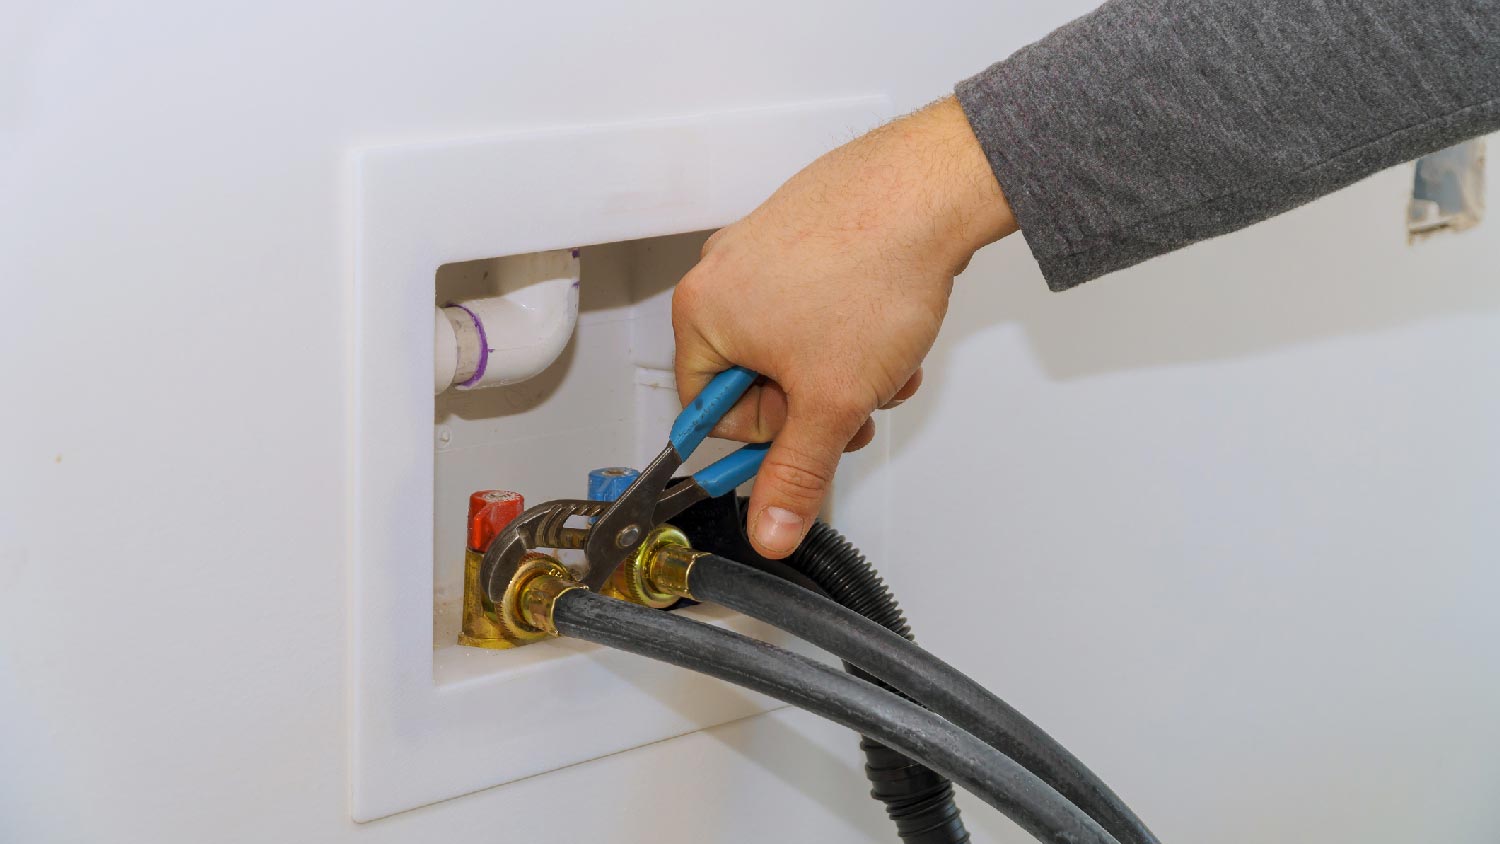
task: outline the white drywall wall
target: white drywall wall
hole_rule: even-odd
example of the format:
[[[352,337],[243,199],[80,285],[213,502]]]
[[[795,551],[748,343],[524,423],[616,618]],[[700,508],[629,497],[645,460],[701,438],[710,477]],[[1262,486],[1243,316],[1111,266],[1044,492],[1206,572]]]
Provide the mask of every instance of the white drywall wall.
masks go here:
[[[265,3],[124,5],[25,3],[7,8],[0,48],[0,711],[0,840],[25,842],[568,840],[890,840],[849,736],[794,712],[763,716],[362,825],[348,821],[346,609],[353,148],[877,93],[911,109],[1089,4],[1008,3],[510,4]],[[1401,169],[1271,223],[1058,296],[1046,293],[1018,238],[982,254],[965,275],[923,393],[885,421],[891,464],[877,451],[852,457],[841,481],[840,523],[875,546],[923,641],[994,686],[1094,763],[1169,841],[1492,842],[1500,829],[1496,569],[1500,402],[1492,387],[1500,353],[1500,244],[1491,225],[1407,249],[1402,228],[1407,171]],[[664,827],[639,811],[662,776],[677,784],[683,815]],[[989,811],[973,806],[969,824],[989,840],[1021,840]],[[889,471],[898,499],[863,493],[862,477]]]

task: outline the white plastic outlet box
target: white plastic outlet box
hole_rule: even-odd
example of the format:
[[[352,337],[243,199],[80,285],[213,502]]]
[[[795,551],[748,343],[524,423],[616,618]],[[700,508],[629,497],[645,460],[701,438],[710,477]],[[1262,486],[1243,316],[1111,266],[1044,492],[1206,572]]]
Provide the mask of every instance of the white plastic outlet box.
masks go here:
[[[464,496],[476,488],[505,487],[525,493],[532,504],[553,497],[580,497],[588,468],[631,461],[638,464],[661,447],[676,405],[670,377],[669,291],[676,274],[690,265],[703,235],[666,237],[716,228],[743,215],[807,161],[889,117],[889,102],[869,97],[624,124],[521,132],[487,138],[363,150],[356,157],[350,628],[352,816],[365,821],[763,711],[777,704],[697,675],[576,642],[551,642],[511,651],[483,651],[455,646]],[[583,245],[582,311],[575,339],[556,364],[530,383],[432,399],[433,307],[443,280],[475,270],[462,262]],[[725,614],[719,621],[764,634]]]

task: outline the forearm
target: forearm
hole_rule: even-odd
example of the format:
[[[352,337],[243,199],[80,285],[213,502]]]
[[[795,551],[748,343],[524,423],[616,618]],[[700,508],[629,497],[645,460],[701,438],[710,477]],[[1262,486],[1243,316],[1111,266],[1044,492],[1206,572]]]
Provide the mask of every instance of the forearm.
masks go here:
[[[1500,127],[1500,0],[1430,0],[1418,4],[1390,0],[1114,0],[957,86],[961,103],[1020,227],[1052,288],[1059,290],[1203,239],[1232,231],[1292,208],[1386,167]]]

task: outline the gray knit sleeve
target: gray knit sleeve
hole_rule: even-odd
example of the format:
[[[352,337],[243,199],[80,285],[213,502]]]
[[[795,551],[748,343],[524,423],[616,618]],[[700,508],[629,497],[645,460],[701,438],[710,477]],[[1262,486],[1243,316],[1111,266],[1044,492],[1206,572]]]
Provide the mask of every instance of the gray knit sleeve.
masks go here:
[[[1386,167],[1500,127],[1500,0],[1114,0],[959,84],[955,90],[1047,282],[1056,291],[1281,213]]]

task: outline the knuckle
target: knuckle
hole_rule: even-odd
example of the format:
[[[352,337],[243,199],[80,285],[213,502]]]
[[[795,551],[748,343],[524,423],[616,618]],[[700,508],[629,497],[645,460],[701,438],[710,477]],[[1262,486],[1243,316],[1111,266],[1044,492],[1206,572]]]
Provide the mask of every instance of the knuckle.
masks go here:
[[[700,285],[695,279],[694,273],[689,272],[676,286],[672,295],[672,309],[674,316],[692,313],[697,309],[701,301]]]
[[[721,240],[728,227],[724,227],[715,231],[706,239],[699,252],[700,260],[705,259],[712,253],[713,249]]]

